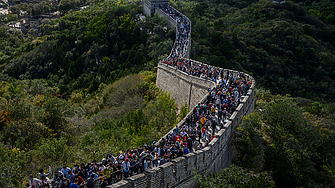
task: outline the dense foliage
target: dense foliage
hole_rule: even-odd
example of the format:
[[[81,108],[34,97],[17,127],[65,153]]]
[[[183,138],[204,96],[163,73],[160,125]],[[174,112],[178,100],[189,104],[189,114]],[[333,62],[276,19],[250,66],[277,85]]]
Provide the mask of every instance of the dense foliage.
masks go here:
[[[196,178],[200,184],[200,187],[205,188],[211,188],[215,187],[226,188],[243,188],[247,187],[258,188],[270,188],[275,187],[273,182],[270,176],[266,173],[261,173],[257,174],[248,172],[242,168],[234,165],[232,165],[228,168],[222,169],[219,173],[215,173],[211,176],[210,177],[207,173],[205,176],[196,175],[195,179]]]
[[[162,30],[167,22],[162,18],[156,16],[149,18],[144,22],[138,17],[142,10],[137,4],[122,5],[118,5],[113,1],[102,5],[98,4],[80,11],[70,12],[60,19],[47,24],[43,24],[41,28],[43,36],[35,39],[30,35],[26,40],[21,32],[8,33],[4,27],[1,31],[4,34],[0,36],[0,60],[3,70],[0,76],[1,80],[9,80],[13,78],[20,79],[48,79],[49,83],[59,86],[61,95],[70,95],[73,90],[80,89],[88,89],[87,94],[97,90],[100,83],[110,83],[130,73],[137,73],[143,69],[151,69],[159,56],[168,54],[172,46],[174,34],[173,30]]]
[[[30,173],[36,174],[38,168],[52,166],[52,168],[100,159],[107,153],[116,153],[129,147],[141,145],[159,138],[186,114],[185,108],[178,116],[176,106],[169,96],[155,87],[155,73],[151,72],[159,59],[166,56],[170,52],[175,36],[173,29],[164,28],[168,23],[157,15],[144,19],[140,15],[142,11],[139,1],[61,0],[57,2],[43,1],[33,4],[21,3],[11,7],[11,14],[0,16],[0,124],[0,187],[22,186]],[[185,0],[181,1],[171,0],[171,4],[192,20],[192,58],[216,66],[244,71],[254,76],[258,85],[269,89],[276,94],[290,94],[296,98],[276,96],[258,89],[257,112],[245,118],[242,125],[237,128],[234,137],[234,143],[237,153],[234,163],[241,167],[233,166],[213,176],[198,177],[202,187],[334,187],[335,169],[334,137],[335,105],[321,103],[335,100],[335,57],[334,2],[327,0],[318,1],[292,0],[280,5],[265,1],[207,0],[201,1]],[[17,31],[9,32],[5,25],[26,15],[49,13],[57,10],[64,16],[59,19],[44,19],[37,32],[33,28],[26,35]],[[77,7],[85,4],[90,6],[82,10]]]
[[[1,101],[0,108],[0,149],[1,169],[5,176],[0,176],[0,187],[19,186],[23,182],[28,181],[27,176],[31,173],[36,174],[39,168],[50,166],[54,169],[64,164],[71,165],[75,163],[88,162],[94,159],[100,160],[108,153],[116,153],[120,150],[124,150],[133,146],[137,147],[153,140],[157,140],[175,125],[186,113],[182,113],[177,116],[177,109],[175,103],[168,94],[161,92],[155,85],[155,75],[151,72],[144,72],[137,75],[130,75],[110,85],[100,85],[97,94],[91,99],[83,97],[83,92],[73,93],[68,100],[61,99],[53,95],[57,87],[51,87],[43,80],[25,80],[13,82],[1,82],[0,97]]]
[[[39,168],[46,168],[50,166],[54,169],[65,164],[70,166],[76,163],[86,162],[102,159],[106,154],[111,152],[115,154],[132,146],[137,147],[154,139],[158,139],[170,129],[185,114],[185,110],[178,116],[176,105],[169,95],[160,91],[155,85],[155,73],[141,70],[153,70],[158,58],[167,55],[171,49],[175,35],[173,30],[163,28],[168,24],[164,19],[156,16],[145,19],[140,18],[141,8],[136,4],[125,1],[106,1],[92,5],[80,11],[69,11],[60,19],[43,21],[40,28],[41,36],[37,38],[31,31],[26,35],[18,31],[8,32],[5,26],[0,26],[0,62],[1,66],[0,103],[0,169],[3,174],[0,178],[0,187],[21,187],[28,180],[27,176],[32,173],[36,175]],[[59,6],[65,3],[82,3],[82,1],[69,1],[61,0]],[[35,8],[41,4],[34,4]]]
[[[236,166],[231,167],[211,176],[206,176],[199,180],[201,187],[269,187],[273,186],[280,187],[334,187],[335,177],[335,152],[333,148],[335,139],[335,104],[322,104],[301,98],[292,98],[288,96],[272,95],[267,91],[261,89],[256,91],[257,99],[255,112],[244,118],[241,125],[237,126],[234,132],[232,143],[236,152],[233,162]],[[257,177],[258,179],[254,181],[244,178],[245,173],[252,177]]]
[[[299,98],[295,99],[288,97],[271,95],[266,92],[259,91],[260,95],[258,101],[257,112],[245,118],[242,124],[236,128],[236,132],[233,142],[238,152],[235,163],[243,167],[258,172],[267,171],[271,173],[277,187],[333,187],[335,179],[334,168],[335,170],[335,153],[333,148],[335,137],[335,104],[321,105],[317,102],[313,102]]]
[[[194,59],[217,66],[248,72],[254,76],[258,84],[277,94],[286,94],[318,100],[334,101],[335,86],[334,82],[335,74],[335,58],[334,49],[335,34],[333,12],[323,10],[332,10],[335,4],[333,1],[319,2],[297,0],[293,2],[289,1],[283,4],[276,4],[265,1],[220,1],[208,0],[200,2],[188,0],[184,1],[172,1],[172,5],[191,18],[193,27],[192,32],[192,55]]]

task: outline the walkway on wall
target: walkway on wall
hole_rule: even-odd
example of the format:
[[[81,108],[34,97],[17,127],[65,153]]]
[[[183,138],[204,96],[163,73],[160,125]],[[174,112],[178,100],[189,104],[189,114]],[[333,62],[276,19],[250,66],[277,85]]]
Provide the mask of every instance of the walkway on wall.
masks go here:
[[[161,85],[172,85],[173,88],[177,83],[171,82],[169,78],[182,78],[186,82],[191,79],[200,80],[199,85],[204,84],[204,88],[212,84],[211,90],[197,102],[186,117],[156,143],[154,151],[167,149],[160,158],[165,158],[166,154],[177,148],[186,148],[191,145],[192,152],[172,160],[156,167],[146,169],[143,174],[136,175],[121,181],[108,187],[189,187],[194,184],[194,172],[201,174],[207,171],[211,172],[217,172],[231,163],[230,142],[233,130],[241,121],[243,116],[253,112],[254,102],[254,96],[255,80],[249,75],[241,72],[219,68],[188,59],[191,45],[191,22],[186,16],[169,6],[157,8],[156,12],[166,17],[170,24],[176,27],[176,40],[169,56],[161,61],[158,66],[158,72],[163,71],[166,73],[157,75],[157,82],[162,82]],[[190,94],[192,90],[192,85],[191,83]],[[207,136],[204,132],[209,131]]]

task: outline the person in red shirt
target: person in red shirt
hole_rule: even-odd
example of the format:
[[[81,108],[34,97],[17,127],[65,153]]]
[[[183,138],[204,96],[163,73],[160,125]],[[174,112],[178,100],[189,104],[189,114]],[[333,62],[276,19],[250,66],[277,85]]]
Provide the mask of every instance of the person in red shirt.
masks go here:
[[[75,171],[75,175],[76,173],[75,178],[79,179],[78,180],[78,183],[77,183],[80,188],[84,188],[84,180],[78,173],[78,171]]]
[[[176,143],[177,140],[181,140],[180,139],[179,135],[176,135],[174,139]]]
[[[183,137],[183,141],[186,141],[187,139],[187,135],[184,135]]]

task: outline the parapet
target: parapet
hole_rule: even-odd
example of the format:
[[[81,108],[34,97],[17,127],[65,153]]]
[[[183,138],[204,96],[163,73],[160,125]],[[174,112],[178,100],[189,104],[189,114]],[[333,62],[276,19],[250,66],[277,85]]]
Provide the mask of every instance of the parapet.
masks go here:
[[[208,146],[201,150],[199,150],[175,159],[171,162],[166,163],[161,166],[149,169],[143,174],[136,175],[121,181],[108,187],[111,188],[135,188],[152,187],[163,188],[192,187],[196,184],[196,180],[194,178],[195,173],[202,175],[207,172],[211,173],[218,172],[223,168],[228,167],[231,163],[232,153],[230,144],[234,128],[241,123],[243,117],[253,112],[254,111],[255,95],[255,81],[253,77],[247,74],[243,73],[247,80],[252,82],[251,86],[241,101],[237,108],[224,125],[222,129],[216,134],[214,139],[210,142]],[[158,87],[166,86],[168,91],[188,92],[191,93],[195,90],[204,90],[208,88],[216,87],[216,83],[210,80],[192,76],[175,68],[160,62],[158,65],[157,84]],[[165,16],[173,27],[177,25],[174,20],[169,17],[165,12],[156,9],[156,12]],[[197,103],[206,102],[208,93],[205,92],[201,97],[197,96],[196,95]],[[181,127],[188,117],[192,116],[193,105],[186,117],[177,124],[177,127]],[[232,75],[237,75],[241,72],[215,67],[225,72],[229,71]],[[144,0],[147,5],[152,5],[153,2],[162,2],[164,1]],[[149,15],[153,12],[144,6],[144,11]],[[172,79],[180,80],[179,88],[175,88],[178,84]],[[180,90],[180,85],[187,89],[184,90]],[[193,60],[186,59],[195,63],[201,63]],[[156,143],[157,147],[160,144],[161,140]],[[167,134],[171,133],[174,130],[170,130]],[[164,70],[164,74],[159,72]]]

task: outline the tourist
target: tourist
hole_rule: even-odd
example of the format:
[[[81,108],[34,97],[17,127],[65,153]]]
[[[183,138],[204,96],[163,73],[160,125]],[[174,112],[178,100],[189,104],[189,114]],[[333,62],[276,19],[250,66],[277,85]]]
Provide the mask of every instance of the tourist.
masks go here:
[[[42,185],[42,181],[36,178],[32,178],[34,177],[31,175],[29,177],[29,181],[31,188],[41,188],[43,184]]]
[[[42,176],[48,177],[52,174],[50,165],[49,167],[49,173],[48,174],[44,173],[44,169],[42,168],[39,169],[39,178],[41,179]]]

